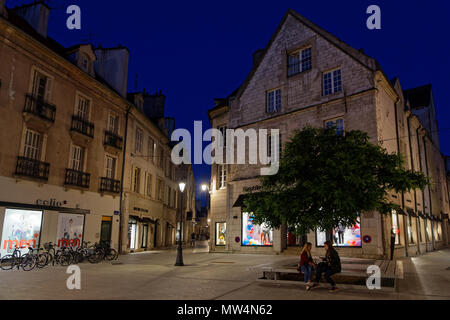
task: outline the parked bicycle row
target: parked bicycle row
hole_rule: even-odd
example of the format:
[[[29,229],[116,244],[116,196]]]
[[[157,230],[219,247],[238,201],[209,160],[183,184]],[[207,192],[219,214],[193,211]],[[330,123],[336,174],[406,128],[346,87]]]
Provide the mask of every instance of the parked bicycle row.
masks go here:
[[[119,255],[116,250],[108,245],[95,243],[83,242],[82,245],[75,248],[66,246],[57,247],[54,243],[50,242],[45,244],[44,243],[44,248],[36,248],[24,246],[20,247],[16,246],[12,254],[1,257],[0,262],[0,268],[3,270],[21,269],[25,271],[30,271],[36,268],[40,269],[50,265],[54,266],[55,265],[68,266],[72,264],[77,264],[87,260],[90,263],[95,264],[105,260],[110,261],[117,260]],[[28,249],[28,253],[22,254],[22,249]]]

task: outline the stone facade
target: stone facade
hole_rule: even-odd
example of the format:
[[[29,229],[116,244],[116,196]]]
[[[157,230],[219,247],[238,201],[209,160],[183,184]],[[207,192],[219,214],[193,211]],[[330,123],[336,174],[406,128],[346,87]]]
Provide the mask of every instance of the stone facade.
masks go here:
[[[289,10],[264,51],[256,56],[260,57],[242,86],[226,99],[216,99],[216,107],[208,111],[213,129],[225,126],[230,129],[279,129],[282,143],[286,142],[294,130],[308,126],[323,127],[328,120],[343,119],[345,131],[360,130],[368,133],[373,143],[379,143],[390,152],[399,152],[404,155],[407,167],[414,163],[414,169],[427,173],[438,181],[444,181],[444,172],[437,168],[443,167],[443,160],[438,147],[431,139],[418,119],[408,108],[399,80],[389,81],[375,60],[350,47],[297,13]],[[215,235],[211,234],[211,250],[246,253],[261,252],[282,253],[287,247],[287,234],[286,227],[273,231],[273,247],[242,246],[242,209],[234,204],[241,194],[245,194],[245,188],[257,186],[260,166],[254,165],[226,165],[226,184],[221,186],[219,182],[218,165],[212,165],[211,226],[220,223],[227,223],[226,246],[215,246]],[[435,184],[429,194],[426,189],[423,196],[417,192],[393,195],[392,199],[403,207],[405,212],[411,209],[412,228],[408,229],[406,216],[400,215],[400,230],[402,242],[396,246],[396,256],[413,255],[446,245],[448,237],[442,233],[439,241],[432,233],[429,240],[409,242],[406,230],[411,230],[417,239],[419,227],[418,214],[433,216],[440,220],[441,212],[449,212],[448,198],[439,195],[448,192],[444,184]],[[343,255],[359,257],[387,257],[390,244],[391,217],[382,215],[377,212],[364,212],[361,216],[361,237],[370,235],[371,241],[357,248],[343,247],[339,249]],[[293,75],[288,74],[288,57],[291,53],[310,47],[312,60],[310,69]],[[323,74],[334,70],[341,70],[342,88],[335,93],[324,94]],[[281,89],[281,108],[275,112],[267,112],[267,92]],[[313,245],[315,254],[321,252],[314,232],[306,236]],[[447,223],[425,218],[438,231],[438,224]],[[408,127],[411,134],[417,128],[420,132],[420,139],[408,133]],[[417,148],[423,149],[420,156]],[[426,206],[424,211],[419,206]]]
[[[104,83],[96,80],[93,71],[94,63],[91,46],[79,46],[67,50],[47,38],[37,34],[12,10],[6,18],[0,16],[0,109],[2,113],[0,120],[0,231],[4,229],[5,216],[12,210],[22,210],[27,221],[29,212],[42,212],[41,229],[38,234],[41,244],[60,241],[57,234],[64,214],[70,214],[74,221],[76,216],[81,216],[82,233],[78,232],[80,239],[91,242],[110,241],[111,246],[118,248],[120,174],[122,166],[122,151],[125,123],[125,113],[129,103],[119,94],[111,90]],[[113,159],[114,165],[107,174],[106,157]],[[111,117],[115,120],[114,132],[109,135]],[[44,5],[40,4],[42,10],[46,10]],[[86,57],[83,63],[81,57]]]

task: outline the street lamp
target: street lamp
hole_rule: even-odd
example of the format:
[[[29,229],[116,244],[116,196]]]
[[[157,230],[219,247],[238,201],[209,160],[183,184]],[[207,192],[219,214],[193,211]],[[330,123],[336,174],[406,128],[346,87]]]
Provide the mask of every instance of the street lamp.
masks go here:
[[[183,260],[182,247],[182,232],[183,202],[183,193],[185,189],[186,184],[184,182],[180,182],[179,184],[180,192],[181,192],[180,199],[181,204],[180,207],[179,223],[178,232],[178,238],[177,255],[176,262],[175,266],[184,266]]]

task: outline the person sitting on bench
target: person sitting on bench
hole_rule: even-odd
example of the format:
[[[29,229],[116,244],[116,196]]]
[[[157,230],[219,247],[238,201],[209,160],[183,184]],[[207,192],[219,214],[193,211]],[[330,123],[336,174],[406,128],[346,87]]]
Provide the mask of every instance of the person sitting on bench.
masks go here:
[[[331,241],[325,241],[324,246],[326,251],[326,255],[324,261],[318,264],[316,272],[316,279],[315,283],[313,287],[318,287],[320,282],[322,278],[322,274],[324,274],[324,277],[331,286],[329,292],[335,292],[339,290],[336,286],[335,281],[330,277],[333,275],[341,272],[341,264],[339,256],[337,252],[332,245]]]
[[[298,265],[298,271],[299,271],[303,272],[304,276],[304,280],[306,285],[306,290],[311,290],[309,289],[313,286],[311,282],[313,273],[315,266],[314,262],[312,258],[311,253],[312,244],[308,242],[307,242],[302,249],[300,261]]]

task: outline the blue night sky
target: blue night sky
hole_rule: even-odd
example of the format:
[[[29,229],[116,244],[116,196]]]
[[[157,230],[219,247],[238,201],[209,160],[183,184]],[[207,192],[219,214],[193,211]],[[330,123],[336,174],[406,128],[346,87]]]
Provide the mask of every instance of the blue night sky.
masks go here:
[[[265,46],[288,8],[292,8],[355,48],[363,48],[368,55],[376,58],[389,78],[399,76],[404,89],[432,83],[435,97],[443,153],[450,156],[450,108],[445,97],[450,73],[450,43],[448,35],[450,28],[450,1],[324,1],[246,1],[191,1],[95,0],[51,0],[50,5],[55,8],[50,17],[49,35],[66,46],[87,41],[91,32],[93,44],[111,47],[121,44],[130,48],[129,91],[135,91],[135,74],[139,74],[138,89],[146,88],[148,92],[160,88],[167,97],[166,115],[175,116],[177,127],[192,129],[194,120],[202,120],[205,128],[209,126],[207,110],[213,107],[213,99],[227,96],[241,84],[250,70],[254,51]],[[66,28],[66,7],[71,4],[80,5],[82,12],[82,31],[71,31]],[[380,5],[382,13],[382,30],[369,31],[366,27],[367,7],[373,4]],[[194,166],[197,184],[209,181],[209,166]],[[19,3],[28,3],[32,0],[7,1],[8,7]]]

